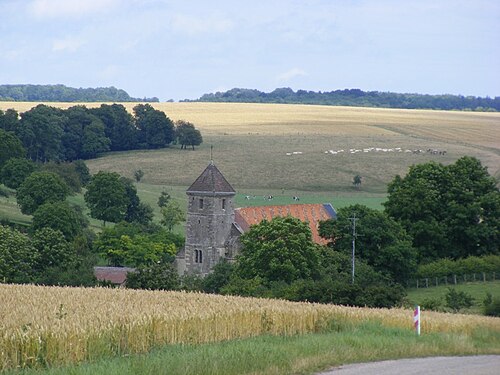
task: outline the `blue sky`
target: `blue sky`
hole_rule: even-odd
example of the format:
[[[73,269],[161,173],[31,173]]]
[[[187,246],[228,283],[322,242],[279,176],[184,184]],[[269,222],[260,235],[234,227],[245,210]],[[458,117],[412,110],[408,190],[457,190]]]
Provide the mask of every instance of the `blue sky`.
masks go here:
[[[171,99],[197,98],[203,94],[238,87],[270,91],[277,87],[323,91],[348,88],[368,90],[438,94],[445,93],[481,96],[500,96],[500,1],[496,0],[398,0],[305,0],[301,1],[261,0],[243,1],[105,0],[0,0],[0,84],[30,83],[35,84],[63,84],[74,87],[93,87],[114,86],[125,90],[133,97],[159,97],[161,101]]]

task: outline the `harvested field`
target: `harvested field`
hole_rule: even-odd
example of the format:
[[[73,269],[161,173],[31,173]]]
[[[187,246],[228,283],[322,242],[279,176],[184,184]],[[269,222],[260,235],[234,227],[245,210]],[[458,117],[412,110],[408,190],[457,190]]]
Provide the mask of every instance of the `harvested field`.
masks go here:
[[[133,170],[142,169],[145,173],[144,182],[172,186],[188,186],[205,167],[210,157],[210,145],[214,145],[214,160],[226,177],[238,190],[254,188],[265,189],[286,189],[345,192],[352,191],[352,178],[356,173],[363,177],[362,189],[364,193],[383,194],[389,181],[397,174],[405,174],[409,166],[431,160],[448,164],[465,155],[476,156],[488,167],[491,174],[500,177],[500,113],[386,109],[301,105],[218,103],[152,103],[154,107],[164,111],[173,120],[184,119],[194,123],[202,132],[205,142],[195,151],[181,150],[174,146],[169,149],[111,154],[88,162],[91,171],[111,170],[132,178]],[[0,103],[0,109],[13,108],[24,111],[33,106],[33,103]],[[400,148],[403,152],[366,152],[350,153],[349,149],[362,150],[371,148],[392,149]],[[66,108],[76,103],[51,103],[50,105]],[[344,154],[331,154],[328,150],[345,150]],[[97,106],[101,103],[84,103],[88,106]],[[125,103],[130,110],[136,103]]]

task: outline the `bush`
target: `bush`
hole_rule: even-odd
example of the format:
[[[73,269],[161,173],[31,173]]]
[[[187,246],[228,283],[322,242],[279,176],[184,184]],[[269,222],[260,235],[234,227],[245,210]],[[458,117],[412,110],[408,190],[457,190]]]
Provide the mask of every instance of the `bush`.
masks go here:
[[[458,291],[453,288],[448,288],[448,292],[446,295],[446,306],[455,312],[457,312],[464,308],[470,308],[474,303],[474,298],[466,292],[462,291]]]
[[[486,297],[484,301],[483,302],[484,307],[483,312],[484,310],[484,315],[498,317],[500,317],[500,299],[497,298],[493,299],[491,293],[488,292]]]
[[[420,306],[423,310],[442,311],[442,304],[443,302],[441,298],[426,298],[421,302]]]

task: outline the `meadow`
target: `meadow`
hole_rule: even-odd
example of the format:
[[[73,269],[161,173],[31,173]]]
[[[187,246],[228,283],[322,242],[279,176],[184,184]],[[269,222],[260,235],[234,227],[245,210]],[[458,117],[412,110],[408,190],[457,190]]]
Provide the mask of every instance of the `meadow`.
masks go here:
[[[399,336],[407,342],[413,334],[412,309],[374,309],[290,302],[284,301],[178,292],[129,290],[121,289],[53,287],[0,284],[0,349],[0,370],[54,367],[115,357],[126,357],[135,353],[145,353],[153,349],[172,347],[178,345],[194,345],[243,339],[262,335],[285,337],[321,332],[332,332],[328,340],[321,344],[322,349],[341,332],[359,332],[357,337],[348,339],[337,336],[351,349],[368,334],[383,336]],[[426,312],[422,319],[422,330],[430,347],[415,351],[412,355],[452,352],[456,354],[500,353],[500,319],[481,316]],[[397,349],[397,343],[393,342],[390,356],[410,355],[408,350]],[[451,336],[457,341],[447,349],[439,345],[440,340],[450,341]],[[332,362],[337,353],[331,351],[326,353]],[[380,356],[379,352],[372,352],[372,356]],[[375,345],[373,337],[368,346]],[[350,361],[360,358],[354,355]],[[314,357],[314,349],[309,355]]]
[[[456,285],[448,285],[432,286],[428,288],[413,288],[407,289],[407,300],[412,304],[421,304],[427,300],[440,300],[444,306],[445,302],[445,297],[448,292],[448,288],[453,288],[460,292],[464,292],[473,297],[474,303],[472,307],[463,311],[467,313],[481,314],[483,309],[483,303],[487,293],[491,294],[493,299],[500,299],[500,281],[484,282],[472,282]]]

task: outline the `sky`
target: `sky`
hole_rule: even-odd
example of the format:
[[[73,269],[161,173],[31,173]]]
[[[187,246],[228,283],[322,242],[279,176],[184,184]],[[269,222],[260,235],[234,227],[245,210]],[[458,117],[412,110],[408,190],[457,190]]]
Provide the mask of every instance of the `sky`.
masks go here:
[[[62,84],[73,87],[115,87],[123,89],[134,97],[158,97],[161,101],[199,98],[202,94],[235,88],[250,88],[268,92],[280,87],[318,91],[356,88],[367,91],[386,91],[406,93],[500,96],[500,0],[288,0],[217,1],[179,0],[0,0],[0,84]]]

